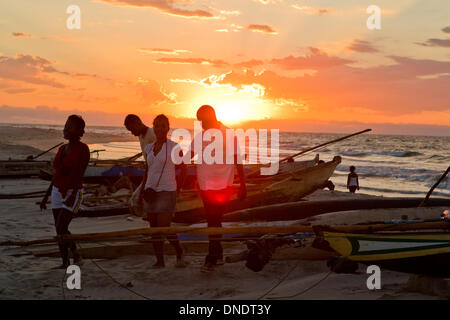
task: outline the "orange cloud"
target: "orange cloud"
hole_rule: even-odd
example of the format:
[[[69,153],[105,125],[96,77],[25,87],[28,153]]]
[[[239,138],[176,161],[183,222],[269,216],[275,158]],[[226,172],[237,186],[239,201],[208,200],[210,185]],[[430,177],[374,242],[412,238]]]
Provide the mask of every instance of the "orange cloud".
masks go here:
[[[320,15],[329,14],[330,12],[330,10],[325,8],[316,8],[308,6],[304,6],[296,4],[295,4],[291,6],[305,14],[310,15]]]
[[[301,70],[312,69],[314,70],[327,68],[350,64],[354,61],[337,57],[331,56],[324,52],[316,48],[311,47],[309,50],[309,54],[303,57],[298,57],[290,56],[280,59],[272,59],[271,63],[278,65],[284,69],[289,70]]]
[[[246,61],[235,64],[235,66],[239,67],[254,68],[254,67],[264,65],[264,61],[260,60],[253,59]]]
[[[149,54],[161,54],[174,55],[178,55],[181,53],[189,53],[192,51],[180,49],[172,49],[152,48],[141,48],[137,50],[140,51],[138,52]]]
[[[14,38],[24,38],[24,37],[28,38],[32,38],[34,36],[31,34],[27,34],[23,32],[13,32],[12,35]]]
[[[257,32],[269,34],[278,34],[272,27],[268,25],[255,24],[251,24],[247,26],[247,29],[253,32]]]
[[[0,57],[0,78],[25,82],[34,84],[51,86],[57,88],[64,88],[64,85],[48,77],[46,73],[58,72],[52,66],[52,62],[37,56],[35,57],[29,55],[19,54],[14,58],[3,56]]]
[[[346,48],[352,51],[364,53],[372,53],[379,52],[379,50],[373,46],[370,42],[362,40],[359,40],[355,39],[352,44],[351,44]]]
[[[228,65],[228,63],[222,60],[215,60],[200,58],[161,58],[153,61],[158,63],[175,64],[191,64],[206,65],[210,65],[216,67],[222,67]]]
[[[195,18],[206,19],[219,18],[210,12],[204,10],[196,9],[189,9],[179,8],[174,5],[182,3],[184,5],[188,2],[184,0],[99,0],[108,4],[117,5],[139,7],[147,7],[156,9],[163,13],[175,16],[187,18]]]

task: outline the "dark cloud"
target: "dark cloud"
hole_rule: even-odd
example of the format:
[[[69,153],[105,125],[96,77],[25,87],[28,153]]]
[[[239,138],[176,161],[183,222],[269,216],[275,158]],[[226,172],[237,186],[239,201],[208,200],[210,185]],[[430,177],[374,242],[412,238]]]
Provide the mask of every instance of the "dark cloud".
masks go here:
[[[355,61],[336,57],[330,56],[326,53],[316,48],[309,48],[310,52],[306,56],[300,57],[289,56],[281,59],[272,59],[271,63],[279,66],[287,70],[297,70],[314,69],[314,70],[334,67],[349,64]]]
[[[434,47],[450,47],[450,39],[443,39],[431,38],[426,41],[427,42],[421,43],[416,43],[423,46]]]
[[[359,40],[355,39],[352,44],[351,44],[347,47],[348,49],[356,52],[367,53],[372,53],[379,52],[379,50],[373,46],[370,42],[362,40]]]
[[[435,38],[431,38],[426,41],[421,43],[415,43],[422,46],[435,47],[450,47],[450,39],[443,39]],[[445,33],[450,33],[450,26],[449,26],[446,27],[440,30]]]
[[[267,25],[253,24],[251,24],[247,26],[247,29],[253,32],[259,32],[269,34],[277,34],[277,33],[271,26]]]
[[[182,17],[189,18],[201,18],[205,19],[216,18],[216,16],[210,12],[203,10],[195,9],[179,8],[174,5],[179,4],[186,5],[187,1],[183,0],[99,0],[109,4],[115,5],[119,5],[139,7],[147,7],[156,9],[166,14]]]

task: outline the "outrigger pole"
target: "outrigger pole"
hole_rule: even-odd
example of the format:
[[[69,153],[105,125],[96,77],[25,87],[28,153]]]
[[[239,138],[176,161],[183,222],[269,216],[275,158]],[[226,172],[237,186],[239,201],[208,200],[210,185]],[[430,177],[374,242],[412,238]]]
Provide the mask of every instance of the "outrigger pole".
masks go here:
[[[322,147],[328,145],[344,140],[357,135],[371,131],[371,129],[365,129],[365,130],[354,133],[337,139],[329,141],[319,145],[309,148],[306,149],[294,154],[284,158],[279,161],[279,163],[285,162],[298,156],[308,152]]]

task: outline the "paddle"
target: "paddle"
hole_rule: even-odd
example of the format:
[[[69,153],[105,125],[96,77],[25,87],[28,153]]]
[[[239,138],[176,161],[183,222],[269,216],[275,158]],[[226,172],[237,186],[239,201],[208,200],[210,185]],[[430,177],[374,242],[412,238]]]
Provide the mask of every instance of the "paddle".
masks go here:
[[[335,143],[349,138],[357,135],[371,131],[371,129],[365,129],[365,130],[354,133],[337,139],[329,141],[313,147],[309,148],[306,149],[297,153],[284,158],[279,161],[279,163],[285,162],[298,156],[313,150],[317,149],[321,147]]]
[[[42,152],[36,156],[28,156],[26,160],[34,160],[49,152],[57,147],[58,147],[64,143],[62,142],[58,144],[47,150],[43,152]]]

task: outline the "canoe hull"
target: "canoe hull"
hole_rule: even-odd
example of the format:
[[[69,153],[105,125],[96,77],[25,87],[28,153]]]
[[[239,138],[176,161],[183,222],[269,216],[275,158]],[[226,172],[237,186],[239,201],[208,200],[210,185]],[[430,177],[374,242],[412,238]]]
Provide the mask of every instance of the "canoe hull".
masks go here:
[[[0,178],[23,178],[33,176],[38,176],[41,170],[50,169],[51,165],[49,161],[31,161],[7,160],[5,161],[0,161]]]
[[[333,173],[336,167],[341,161],[339,156],[332,161],[312,167],[303,168],[297,171],[281,174],[274,176],[261,176],[247,180],[247,196],[245,200],[238,200],[235,196],[227,208],[227,212],[239,210],[246,208],[269,205],[271,204],[296,201],[307,194],[313,192],[327,181]],[[194,223],[204,219],[204,215],[203,204],[198,192],[193,190],[189,190],[181,192],[177,199],[176,213],[174,218],[174,222],[185,223]],[[80,210],[80,215],[87,216],[103,216],[115,214],[125,214],[130,212],[126,204],[117,204],[119,205],[102,206],[96,206],[89,208],[83,206]]]
[[[332,161],[291,173],[280,174],[275,181],[270,177],[246,181],[250,184],[254,183],[254,186],[248,186],[247,195],[246,199],[240,200],[235,197],[227,207],[226,213],[241,210],[247,208],[265,206],[273,204],[297,201],[306,195],[312,193],[325,183],[332,175],[336,167],[342,160],[338,156]],[[178,198],[174,222],[187,223],[193,223],[204,218],[204,210],[202,201],[198,194],[182,195]],[[260,187],[265,183],[269,183],[265,188]]]
[[[341,233],[323,231],[318,236],[320,240],[324,240],[335,252],[348,259],[354,261],[372,265],[377,265],[382,268],[409,273],[423,274],[437,276],[450,276],[450,232],[426,233],[377,234],[363,234]]]

